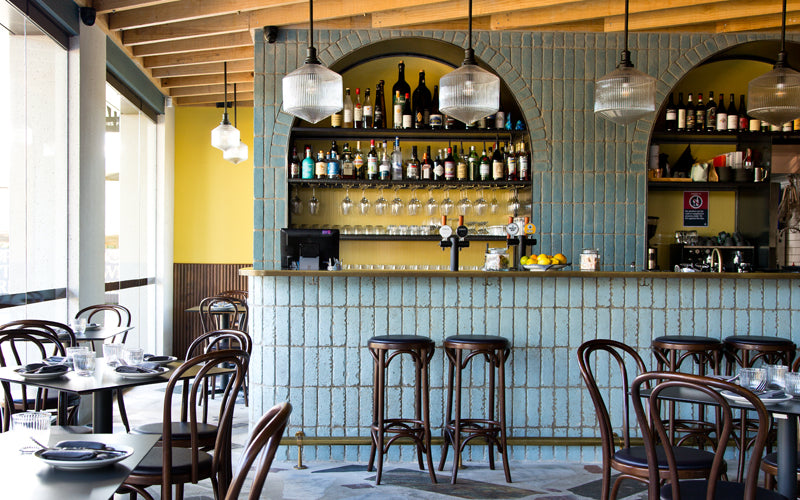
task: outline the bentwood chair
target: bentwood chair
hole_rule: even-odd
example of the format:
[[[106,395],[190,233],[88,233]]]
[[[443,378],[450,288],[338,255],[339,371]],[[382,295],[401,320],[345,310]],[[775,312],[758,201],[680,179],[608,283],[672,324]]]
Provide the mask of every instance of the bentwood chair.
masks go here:
[[[235,500],[241,498],[241,491],[249,471],[255,463],[257,458],[261,457],[257,465],[247,500],[260,500],[265,481],[288,422],[292,409],[290,403],[284,402],[273,407],[265,413],[255,426],[244,452],[238,469],[230,485],[225,500]]]
[[[65,347],[73,347],[78,346],[74,332],[70,326],[62,323],[48,320],[28,319],[22,319],[9,322],[0,326],[0,330],[21,328],[33,330],[41,330],[57,337]]]
[[[217,295],[208,297],[202,299],[199,306],[201,322],[204,333],[216,330],[222,330],[231,329],[247,332],[247,323],[249,310],[246,301],[234,297]]]
[[[757,487],[759,468],[769,432],[770,417],[762,401],[748,389],[725,381],[696,375],[671,372],[650,372],[638,376],[631,385],[631,397],[643,437],[649,466],[648,498],[675,500],[692,498],[763,500],[786,499],[782,495]],[[677,396],[689,399],[683,405],[716,404],[720,411],[714,413],[719,434],[714,450],[714,458],[710,473],[706,478],[691,478],[682,477],[676,448],[669,444],[668,430],[660,414],[662,398]],[[725,450],[733,431],[735,417],[727,399],[719,391],[726,391],[742,398],[753,406],[753,410],[758,416],[758,429],[743,483],[721,480],[725,470]],[[642,387],[653,385],[649,395],[643,398]],[[665,477],[661,465],[665,461],[668,469]],[[667,480],[665,485],[659,484],[662,479]],[[658,468],[651,466],[658,463]]]
[[[642,446],[631,446],[631,434],[635,427],[635,418],[631,412],[629,391],[632,375],[648,372],[643,361],[634,348],[620,342],[608,339],[595,339],[583,343],[578,350],[578,359],[582,377],[588,388],[599,422],[602,447],[602,500],[615,499],[622,481],[627,478],[647,484],[651,480],[646,449]],[[674,448],[680,468],[679,473],[681,478],[702,478],[710,475],[714,459],[713,452],[681,446]],[[663,455],[659,455],[657,482],[668,476],[669,470]],[[614,414],[610,413],[604,394],[613,402]],[[620,472],[612,486],[611,481],[612,469]],[[614,427],[615,422],[621,422],[616,435]],[[604,377],[598,382],[597,373],[603,373]],[[621,438],[621,446],[616,445]]]
[[[131,324],[131,311],[124,306],[117,304],[98,304],[86,307],[82,309],[76,314],[75,318],[85,317],[88,324],[100,314],[104,312],[104,326],[113,326],[115,322],[117,327],[127,326],[128,328]],[[116,397],[121,420],[127,432],[130,432],[130,427],[124,402],[122,390],[115,390],[114,393]],[[126,342],[128,331],[109,338],[110,343],[119,343],[123,344]],[[92,349],[95,350],[94,342],[91,342]]]
[[[774,489],[775,485],[775,478],[777,475],[777,453],[773,452],[765,455],[761,464],[761,469],[764,473],[764,484],[767,489]],[[800,370],[800,357],[794,359],[791,369],[794,373]],[[800,473],[800,465],[798,465],[798,473]],[[800,457],[800,453],[798,453],[798,457]]]
[[[172,486],[175,485],[175,497],[179,500],[183,499],[184,483],[196,483],[207,478],[211,480],[215,499],[224,498],[232,478],[231,451],[232,422],[234,409],[235,397],[243,382],[249,358],[246,352],[239,350],[219,350],[191,358],[175,369],[166,386],[163,410],[161,446],[154,447],[132,472],[119,492],[124,493],[128,485],[133,486],[126,491],[134,491],[144,495],[144,487],[161,485],[161,500],[173,499]],[[206,380],[211,374],[213,369],[222,369],[230,372],[230,378],[221,398],[216,435],[212,454],[202,450],[198,439],[197,430],[200,423],[197,408]],[[186,427],[189,431],[189,444],[176,442],[173,432],[173,397],[179,384],[186,395],[187,406],[180,411],[187,411]],[[191,383],[183,383],[186,378],[191,378]]]
[[[231,297],[239,299],[245,302],[247,301],[249,295],[247,290],[226,290],[218,293],[219,296]]]

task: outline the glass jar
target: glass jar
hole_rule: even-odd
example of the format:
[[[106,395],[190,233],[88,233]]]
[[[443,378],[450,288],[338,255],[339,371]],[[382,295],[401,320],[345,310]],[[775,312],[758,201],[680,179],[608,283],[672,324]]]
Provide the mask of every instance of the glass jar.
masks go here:
[[[509,269],[509,256],[507,248],[488,248],[485,254],[485,262],[484,269],[488,271],[501,271]]]
[[[583,249],[580,255],[580,271],[599,271],[600,260],[599,249],[594,249],[586,248],[588,249]]]

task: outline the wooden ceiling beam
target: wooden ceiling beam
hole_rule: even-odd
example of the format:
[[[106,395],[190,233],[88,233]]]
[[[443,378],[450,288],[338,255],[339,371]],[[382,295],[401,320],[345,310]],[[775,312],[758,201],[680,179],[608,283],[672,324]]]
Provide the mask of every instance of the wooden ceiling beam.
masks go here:
[[[253,46],[253,41],[251,35],[247,32],[241,32],[228,34],[173,41],[139,45],[132,47],[133,54],[138,57],[191,52],[214,49]]]
[[[417,30],[432,30],[436,31],[445,30],[453,30],[464,31],[468,30],[468,19],[461,20],[454,20],[438,22],[434,22],[411,25],[408,27]],[[473,17],[473,30],[482,30],[486,31],[490,30],[490,22],[491,20],[489,16],[484,16],[482,17]]]
[[[589,19],[591,20],[578,21],[571,23],[563,23],[552,25],[540,26],[536,25],[518,28],[518,29],[528,31],[554,31],[577,32],[589,32],[594,33],[599,32],[603,32],[604,28],[604,23],[603,19]]]
[[[163,88],[170,88],[196,86],[215,85],[215,84],[222,85],[224,82],[224,77],[222,72],[214,74],[202,75],[181,77],[165,78],[161,81]],[[248,82],[252,83],[254,80],[254,72],[237,72],[233,73],[229,71],[227,77],[228,83],[243,83]]]
[[[225,92],[223,83],[218,85],[195,86],[175,88],[169,90],[169,94],[173,97],[199,96],[209,94],[216,94]],[[246,93],[253,94],[254,86],[253,82],[243,82],[241,83],[237,83],[237,96]],[[228,94],[232,99],[233,86],[232,88],[233,82],[229,81],[228,90]]]
[[[223,74],[223,62],[210,62],[205,63],[189,65],[154,68],[152,70],[153,77],[158,78],[163,78],[202,75],[219,74]],[[227,66],[229,73],[250,71],[248,72],[254,72],[254,60],[235,60],[229,61]]]
[[[201,95],[203,96],[197,96],[179,97],[174,99],[174,104],[179,106],[188,105],[211,104],[222,103],[225,98],[224,93],[220,92],[220,93]],[[251,105],[254,100],[253,92],[246,92],[238,93],[237,91],[237,100],[238,105],[242,106],[249,102]],[[228,99],[232,104],[233,100],[232,90],[228,94]],[[232,108],[228,113],[232,115]],[[230,116],[231,120],[234,117]]]
[[[180,0],[92,0],[92,7],[96,10],[97,14],[102,15],[114,12],[122,12],[127,10],[158,6],[171,3],[176,3]]]
[[[145,57],[142,62],[146,68],[152,68],[173,66],[199,64],[214,61],[221,62],[239,60],[254,60],[254,47],[241,47],[237,48],[193,52],[181,54],[173,54],[158,56]]]
[[[763,15],[744,18],[723,20],[716,23],[717,32],[734,32],[757,31],[775,29],[780,29],[781,25],[781,15]],[[787,12],[786,23],[787,27],[800,25],[800,11],[789,11],[787,1]]]

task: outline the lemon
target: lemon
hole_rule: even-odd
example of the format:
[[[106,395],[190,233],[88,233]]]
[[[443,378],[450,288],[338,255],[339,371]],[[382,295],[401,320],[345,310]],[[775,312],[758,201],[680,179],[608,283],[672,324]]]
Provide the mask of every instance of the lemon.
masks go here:
[[[546,254],[542,253],[537,256],[537,259],[549,259],[549,256]]]
[[[520,264],[524,266],[524,265],[528,265],[528,257],[526,256],[524,256],[520,258]]]
[[[557,258],[561,264],[565,264],[567,263],[567,259],[565,255],[561,253],[557,253],[554,257],[555,258]]]
[[[552,260],[545,255],[543,254],[537,258],[537,264],[542,265],[550,265]]]

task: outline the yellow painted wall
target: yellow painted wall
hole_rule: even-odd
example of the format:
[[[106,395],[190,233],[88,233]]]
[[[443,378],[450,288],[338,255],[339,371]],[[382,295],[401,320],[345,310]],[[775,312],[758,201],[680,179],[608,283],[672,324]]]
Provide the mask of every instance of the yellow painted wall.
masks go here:
[[[211,130],[221,122],[222,110],[212,107],[177,107],[175,114],[175,189],[174,212],[174,262],[179,263],[252,263],[253,241],[253,107],[239,108],[237,127],[249,149],[249,159],[236,165],[223,159],[222,152],[210,145]],[[230,113],[231,122],[234,116]]]

